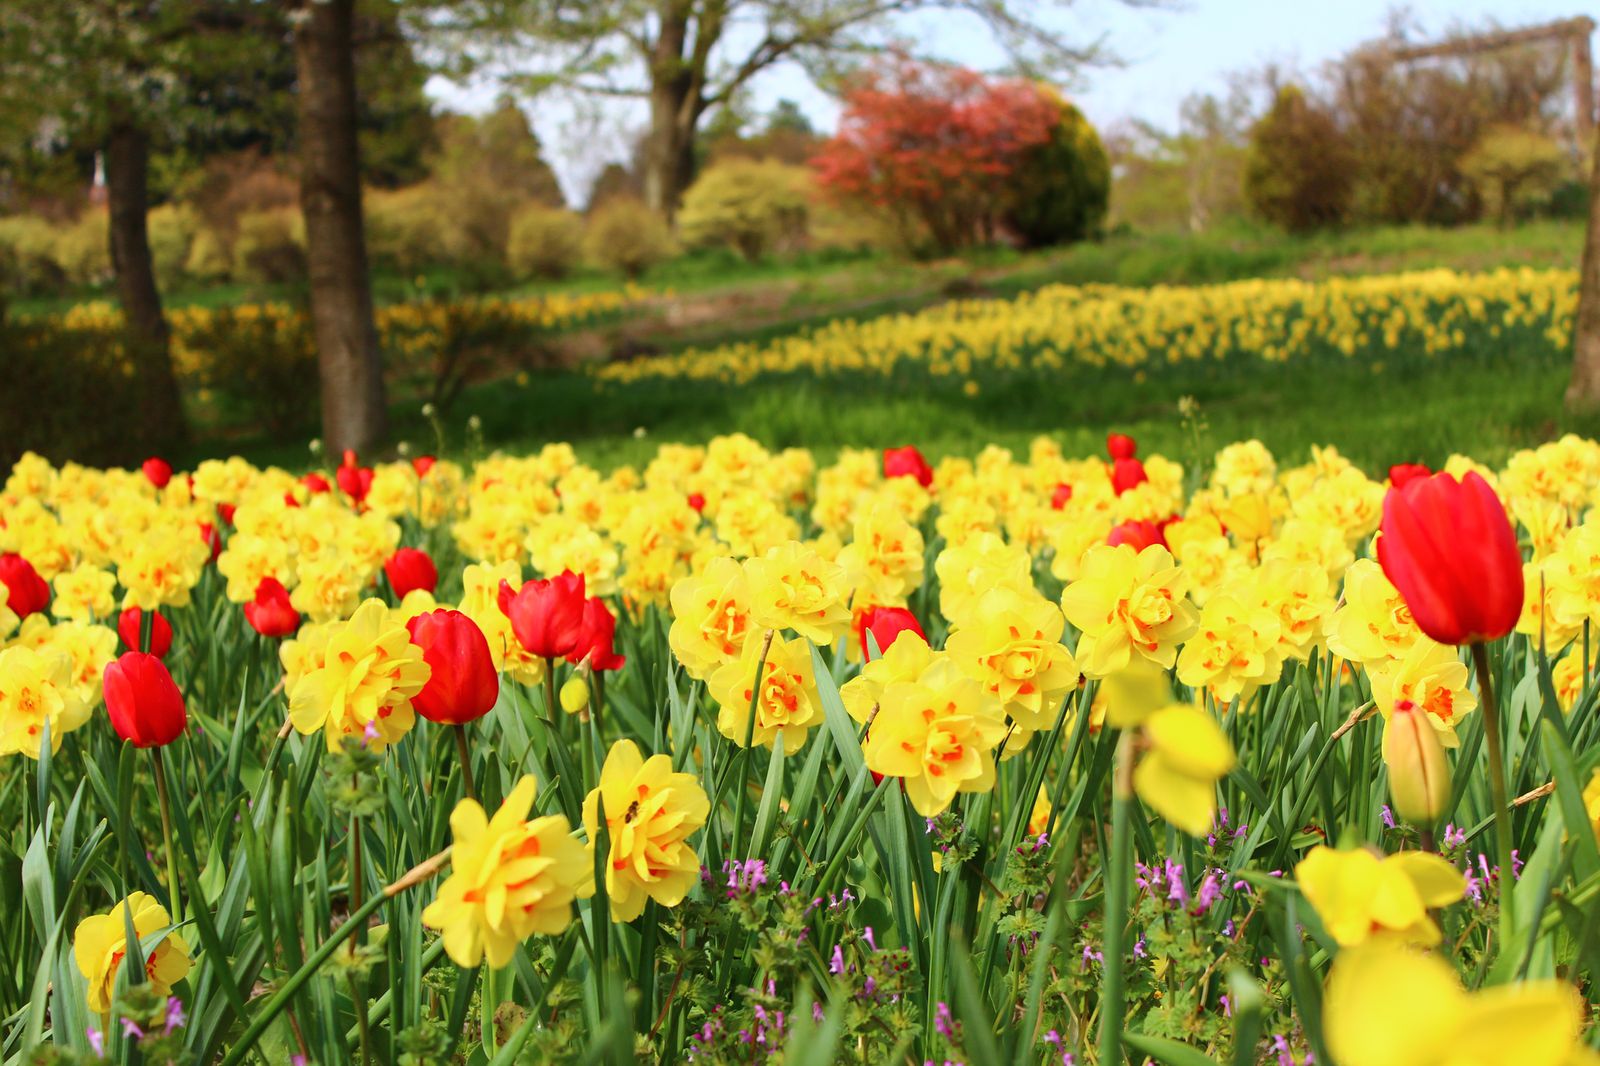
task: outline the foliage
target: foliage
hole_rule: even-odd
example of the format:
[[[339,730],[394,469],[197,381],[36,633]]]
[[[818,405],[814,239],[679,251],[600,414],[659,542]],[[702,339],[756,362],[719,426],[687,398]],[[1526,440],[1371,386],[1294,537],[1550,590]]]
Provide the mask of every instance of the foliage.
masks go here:
[[[286,208],[246,212],[237,221],[237,233],[232,244],[232,275],[240,280],[267,283],[297,280],[305,278],[305,244],[304,221],[298,210]]]
[[[591,262],[620,273],[629,280],[636,280],[648,269],[668,259],[675,251],[675,242],[665,220],[639,200],[617,195],[604,201],[589,215],[584,240],[585,253]]]
[[[316,390],[308,386],[317,379],[318,367],[315,343],[309,319],[301,314],[284,314],[271,307],[258,307],[223,308],[200,316],[188,316],[178,342],[180,368],[194,365],[191,353],[204,352],[206,357],[189,380],[215,399],[243,413],[245,420],[280,435],[300,431],[314,419]]]
[[[848,89],[838,131],[824,146],[814,162],[821,187],[836,197],[869,205],[893,219],[907,243],[946,252],[991,239],[1006,201],[1006,186],[1029,151],[1046,144],[1061,112],[1032,82],[992,81],[966,68],[922,64],[901,57],[886,74],[864,74]]]
[[[1297,87],[1287,86],[1280,90],[1270,111],[1253,127],[1245,174],[1245,194],[1253,209],[1263,218],[1295,233],[1341,224],[1347,217],[1351,205],[1353,156],[1334,117],[1312,101]]]
[[[1568,168],[1566,159],[1559,145],[1551,137],[1517,126],[1496,126],[1490,128],[1461,161],[1462,172],[1473,184],[1484,203],[1486,213],[1495,217],[1503,226],[1549,200]]]
[[[565,209],[533,204],[522,208],[511,218],[507,252],[508,265],[518,278],[562,279],[580,262],[583,252],[584,223],[581,217]]]
[[[1038,90],[1059,109],[1048,140],[1024,152],[1007,184],[1009,201],[1005,211],[1006,224],[1028,248],[1060,245],[1099,236],[1103,229],[1112,185],[1109,159],[1098,134],[1079,109],[1043,85]]]
[[[24,294],[38,294],[58,291],[67,280],[56,258],[56,233],[46,220],[34,216],[20,215],[0,218],[0,272],[4,277],[4,283],[14,291]]]
[[[686,194],[677,220],[680,238],[691,246],[723,245],[733,249],[748,261],[755,261],[775,249],[794,247],[805,239],[810,175],[805,169],[774,161],[734,159],[717,163],[705,171]]]
[[[183,204],[167,203],[152,209],[147,215],[148,237],[156,276],[163,287],[170,287],[179,281],[185,274],[200,225],[198,214],[193,208]]]
[[[55,230],[52,257],[69,283],[81,287],[91,287],[106,283],[113,276],[108,237],[108,222],[104,212],[91,209],[80,214],[74,222]]]
[[[0,315],[0,350],[5,353],[6,388],[0,389],[0,421],[7,429],[0,437],[0,466],[14,462],[29,448],[63,459],[70,457],[85,463],[136,463],[151,440],[131,404],[94,402],[89,394],[114,395],[130,380],[120,334]]]

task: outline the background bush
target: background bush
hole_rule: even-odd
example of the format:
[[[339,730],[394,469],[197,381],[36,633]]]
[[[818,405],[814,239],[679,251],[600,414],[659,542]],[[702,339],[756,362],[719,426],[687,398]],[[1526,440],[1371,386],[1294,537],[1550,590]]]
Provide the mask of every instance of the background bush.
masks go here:
[[[105,213],[100,210],[85,211],[71,224],[55,229],[52,256],[68,282],[74,286],[89,287],[109,282],[112,274],[109,246],[109,224]]]
[[[287,282],[305,277],[305,238],[303,217],[291,207],[247,212],[238,219],[238,231],[232,245],[232,274],[238,280],[261,283]]]
[[[27,295],[39,295],[57,292],[65,286],[67,280],[54,256],[56,235],[53,227],[43,219],[31,216],[0,217],[0,281],[10,290]]]
[[[200,225],[199,214],[192,208],[184,204],[168,203],[152,209],[147,216],[147,228],[153,263],[159,283],[164,287],[173,286],[184,278],[191,248]]]
[[[1029,247],[1046,247],[1094,238],[1102,234],[1110,197],[1111,173],[1109,158],[1100,137],[1081,111],[1049,87],[1041,86],[1039,91],[1055,105],[1061,115],[1051,130],[1049,140],[1026,151],[1009,179],[1010,204],[1006,212],[1006,223],[1021,243]]]
[[[585,249],[587,257],[597,265],[620,272],[629,280],[635,280],[651,267],[675,255],[676,245],[666,221],[641,200],[621,195],[609,199],[590,215],[585,232]]]
[[[185,347],[206,357],[195,363],[194,376],[213,400],[246,417],[242,419],[280,436],[299,429],[316,418],[318,369],[315,344],[308,316],[281,304],[216,309],[198,317],[184,340]]]
[[[1245,189],[1248,202],[1261,217],[1292,232],[1304,232],[1342,223],[1351,211],[1355,159],[1333,115],[1309,99],[1297,86],[1286,86],[1280,90],[1270,111],[1253,127],[1245,171]]]
[[[772,160],[729,158],[709,167],[687,192],[677,218],[680,238],[691,247],[722,245],[737,251],[746,261],[754,261],[775,250],[794,250],[804,245],[807,227],[810,175],[806,169]]]
[[[509,267],[518,278],[560,279],[566,276],[580,262],[583,252],[584,224],[579,216],[568,210],[533,204],[522,208],[512,217],[509,230],[507,257]]]
[[[68,459],[99,465],[135,463],[148,454],[148,426],[143,425],[136,405],[108,398],[126,394],[132,378],[119,339],[100,330],[78,330],[50,322],[8,319],[0,313],[0,352],[4,353],[6,383],[0,393],[0,468],[9,468],[27,449],[59,462]],[[90,389],[105,402],[85,402],[85,392]]]

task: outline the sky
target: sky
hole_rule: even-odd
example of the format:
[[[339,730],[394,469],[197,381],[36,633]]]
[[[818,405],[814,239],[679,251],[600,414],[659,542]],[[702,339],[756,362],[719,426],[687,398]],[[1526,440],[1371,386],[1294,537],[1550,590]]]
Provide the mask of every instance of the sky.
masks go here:
[[[1106,0],[1077,0],[1054,25],[1085,41],[1100,40],[1120,63],[1086,69],[1067,92],[1101,129],[1135,118],[1165,129],[1176,128],[1181,103],[1190,93],[1226,90],[1228,74],[1274,64],[1307,72],[1384,32],[1395,0],[1188,0],[1157,7],[1134,7]],[[528,111],[570,201],[581,202],[594,175],[610,160],[624,158],[632,136],[644,125],[643,110],[613,104],[600,114],[566,100],[540,98]],[[1412,0],[1406,9],[1428,38],[1446,33],[1456,21],[1476,26],[1491,18],[1506,26],[1525,26],[1574,16],[1585,6],[1572,0]],[[983,70],[1001,66],[1004,54],[969,18],[948,12],[927,12],[903,27],[930,53]],[[778,66],[752,85],[752,104],[762,112],[784,97],[798,101],[820,131],[831,130],[838,116],[837,102],[810,84],[802,70]],[[462,87],[435,78],[428,88],[440,104],[453,110],[480,111],[491,105],[499,92],[493,78]]]

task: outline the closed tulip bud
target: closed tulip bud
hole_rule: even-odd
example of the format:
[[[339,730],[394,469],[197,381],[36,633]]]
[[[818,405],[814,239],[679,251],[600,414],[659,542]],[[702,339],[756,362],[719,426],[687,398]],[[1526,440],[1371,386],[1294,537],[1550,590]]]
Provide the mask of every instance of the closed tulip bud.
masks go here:
[[[1062,510],[1073,497],[1073,487],[1067,483],[1060,483],[1054,489],[1051,498],[1051,505],[1054,510]]]
[[[153,486],[158,489],[164,489],[170,481],[173,474],[173,469],[170,463],[159,457],[152,457],[144,461],[141,468],[144,475]]]
[[[897,607],[872,607],[858,615],[858,630],[863,660],[872,660],[868,640],[869,632],[876,642],[879,655],[885,654],[902,633],[909,632],[926,644],[927,638],[919,622],[909,609]]]
[[[418,478],[425,478],[435,465],[437,460],[433,455],[421,455],[412,459],[413,468]]]
[[[27,559],[16,553],[0,553],[0,584],[7,586],[8,596],[5,606],[20,619],[45,610],[50,601],[50,587]]]
[[[1142,462],[1138,459],[1130,456],[1114,460],[1111,473],[1111,480],[1115,493],[1120,495],[1147,481],[1148,475]]]
[[[1419,628],[1437,642],[1456,645],[1484,642],[1506,636],[1520,619],[1524,595],[1523,561],[1510,520],[1494,490],[1475,471],[1458,480],[1447,472],[1413,479],[1387,493],[1377,546],[1377,558],[1387,578],[1399,591]]]
[[[933,471],[920,451],[914,446],[908,445],[900,448],[886,449],[883,454],[883,473],[886,478],[906,476],[912,477],[925,488],[931,485],[933,478]]]
[[[1161,527],[1148,521],[1140,520],[1131,520],[1113,527],[1107,538],[1107,543],[1113,547],[1123,544],[1129,544],[1138,552],[1152,545],[1165,546],[1164,534]]]
[[[221,537],[215,526],[209,522],[202,521],[198,523],[200,540],[206,543],[210,551],[210,561],[215,562],[220,554],[222,546]]]
[[[348,450],[344,454],[344,463],[336,470],[336,481],[340,489],[344,491],[356,505],[361,505],[370,491],[375,476],[372,468],[357,465],[356,452]]]
[[[564,658],[577,648],[583,629],[585,606],[585,577],[565,570],[553,578],[526,582],[520,589],[512,590],[507,582],[501,581],[498,598],[499,607],[511,623],[513,633],[526,651],[535,656],[547,659]]]
[[[141,651],[141,641],[143,630],[143,611],[137,607],[130,607],[120,613],[117,630],[124,645],[131,651]],[[150,643],[148,653],[163,659],[170,649],[173,641],[173,631],[171,623],[157,610],[152,616]]]
[[[300,483],[313,495],[330,492],[333,488],[324,476],[314,472],[309,472],[300,479]]]
[[[436,610],[418,615],[406,623],[412,643],[421,648],[431,673],[425,687],[411,700],[415,710],[425,718],[438,724],[463,725],[482,717],[492,709],[498,698],[498,677],[487,640],[478,625],[467,615],[455,610]]]
[[[134,651],[126,653],[106,666],[103,677],[103,695],[113,727],[120,737],[140,748],[165,746],[180,736],[186,727],[187,719],[183,696],[162,661],[155,656]]]
[[[1131,436],[1119,433],[1109,433],[1106,440],[1107,453],[1110,459],[1114,461],[1134,458],[1137,453],[1137,444]]]
[[[1427,715],[1410,700],[1400,700],[1395,706],[1383,736],[1382,752],[1388,771],[1389,787],[1394,809],[1405,821],[1420,827],[1431,827],[1443,817],[1452,792],[1449,766],[1438,734]]]
[[[277,578],[268,577],[262,579],[258,585],[254,601],[242,605],[247,622],[262,636],[273,638],[288,636],[298,629],[301,617],[291,603],[289,593]]]
[[[566,681],[562,686],[559,693],[559,704],[566,713],[575,714],[587,707],[590,691],[588,684],[583,678],[575,676]]]
[[[434,562],[426,552],[415,548],[401,547],[384,564],[385,573],[396,595],[402,598],[412,591],[419,589],[433,592],[437,585],[438,575]]]
[[[701,493],[696,492],[688,494],[687,501],[688,505],[698,513],[703,512],[707,503],[705,496]]]

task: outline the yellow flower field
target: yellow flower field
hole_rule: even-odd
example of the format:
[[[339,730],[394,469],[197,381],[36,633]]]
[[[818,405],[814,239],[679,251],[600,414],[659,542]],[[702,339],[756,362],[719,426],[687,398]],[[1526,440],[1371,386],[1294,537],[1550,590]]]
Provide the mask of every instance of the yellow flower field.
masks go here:
[[[40,1062],[457,1062],[1264,1063],[1354,1066],[1595,1066],[1600,894],[1600,443],[1569,435],[1492,467],[1457,454],[1442,469],[1361,470],[1330,446],[1292,457],[1240,440],[1190,468],[1113,433],[1104,455],[1066,455],[1052,438],[928,463],[916,449],[845,450],[831,462],[736,435],[659,447],[648,463],[601,472],[566,444],[463,462],[444,455],[294,473],[234,459],[109,471],[25,456],[0,486],[0,789],[14,821],[5,845],[16,893],[0,924],[17,964],[0,979],[7,1051]],[[1449,293],[1465,315],[1554,330],[1571,314],[1569,275],[1510,274],[1310,285],[1270,281],[1187,293],[1055,289],[1019,303],[1013,325],[984,302],[793,342],[783,358],[816,371],[844,367],[849,334],[919,349],[947,373],[1074,330],[1092,352],[1219,322],[1204,344],[1276,330],[1282,359],[1421,314],[1431,291]],[[732,352],[678,361],[685,374],[749,373]]]

